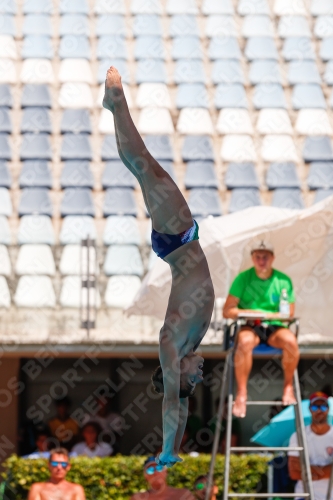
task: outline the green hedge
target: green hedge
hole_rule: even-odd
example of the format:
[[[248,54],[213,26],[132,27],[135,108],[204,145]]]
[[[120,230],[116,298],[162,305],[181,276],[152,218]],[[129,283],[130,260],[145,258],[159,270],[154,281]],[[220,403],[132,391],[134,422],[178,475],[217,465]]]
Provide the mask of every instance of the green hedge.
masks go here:
[[[81,484],[85,490],[87,500],[128,500],[132,494],[146,489],[146,484],[142,472],[142,466],[145,458],[136,456],[118,456],[100,459],[92,459],[81,457],[71,459],[72,467],[67,476],[68,480]],[[15,500],[22,500],[27,498],[27,494],[33,482],[48,480],[49,473],[46,461],[42,459],[34,460],[22,459],[13,454],[3,465],[7,471],[2,475],[7,484],[6,492],[4,498],[15,498]],[[231,455],[230,486],[233,491],[247,493],[255,492],[267,470],[267,457],[255,455]],[[185,456],[183,462],[169,469],[168,482],[170,486],[192,489],[194,481],[198,475],[207,473],[209,469],[210,455],[201,455],[197,458]],[[215,474],[216,482],[220,487],[223,483],[224,456],[217,456]]]

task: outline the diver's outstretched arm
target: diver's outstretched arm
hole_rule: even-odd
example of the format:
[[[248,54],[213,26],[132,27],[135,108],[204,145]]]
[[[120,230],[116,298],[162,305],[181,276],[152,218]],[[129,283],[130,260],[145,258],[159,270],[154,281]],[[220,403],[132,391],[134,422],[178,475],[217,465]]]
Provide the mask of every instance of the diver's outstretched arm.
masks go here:
[[[175,439],[174,451],[176,455],[178,455],[181,444],[184,434],[187,422],[188,412],[188,407],[189,405],[188,398],[180,398],[179,414],[178,427]]]
[[[163,374],[164,394],[162,406],[163,436],[163,448],[157,460],[164,465],[171,466],[178,462],[182,461],[178,454],[180,444],[183,434],[181,430],[183,426],[183,421],[180,421],[180,415],[181,405],[179,396],[180,386],[180,358],[176,348],[169,335],[160,333],[160,361]]]

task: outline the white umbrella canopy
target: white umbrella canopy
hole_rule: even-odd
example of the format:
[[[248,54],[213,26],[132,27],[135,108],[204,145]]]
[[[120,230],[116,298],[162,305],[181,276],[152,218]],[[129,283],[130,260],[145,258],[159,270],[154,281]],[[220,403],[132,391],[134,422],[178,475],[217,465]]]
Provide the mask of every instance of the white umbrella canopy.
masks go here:
[[[252,266],[250,249],[255,242],[263,240],[272,244],[275,250],[275,258],[274,267],[289,275],[293,281],[296,295],[296,315],[301,318],[301,332],[299,340],[306,343],[331,342],[333,335],[333,257],[333,196],[304,210],[281,209],[267,206],[255,207],[217,218],[208,218],[201,222],[199,232],[200,242],[207,258],[214,286],[216,297],[226,297],[231,282],[238,273]],[[171,286],[171,274],[168,264],[158,258],[153,268],[146,276],[138,293],[127,310],[127,314],[147,315],[164,318]]]

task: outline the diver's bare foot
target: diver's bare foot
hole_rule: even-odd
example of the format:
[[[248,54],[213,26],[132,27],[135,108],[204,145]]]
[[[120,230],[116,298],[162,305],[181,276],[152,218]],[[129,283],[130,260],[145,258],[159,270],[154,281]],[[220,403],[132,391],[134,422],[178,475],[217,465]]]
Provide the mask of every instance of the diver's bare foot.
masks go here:
[[[124,93],[121,81],[121,77],[118,71],[115,67],[111,66],[107,72],[105,83],[105,94],[103,100],[103,107],[113,112],[115,105],[119,103],[124,97]]]
[[[246,414],[246,408],[247,394],[239,393],[240,394],[236,394],[235,403],[234,401],[233,410],[233,415],[237,417],[244,418]]]
[[[296,399],[294,393],[292,385],[286,385],[284,388],[282,398],[282,403],[285,405],[289,405],[295,403],[296,403]]]

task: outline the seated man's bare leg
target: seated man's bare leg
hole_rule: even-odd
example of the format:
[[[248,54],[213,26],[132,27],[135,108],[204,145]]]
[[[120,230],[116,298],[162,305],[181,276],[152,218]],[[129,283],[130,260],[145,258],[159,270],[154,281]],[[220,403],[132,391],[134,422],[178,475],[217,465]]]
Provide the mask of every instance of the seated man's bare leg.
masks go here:
[[[147,150],[143,141],[130,115],[119,74],[115,68],[111,67],[107,73],[103,106],[111,111],[114,116],[118,147],[121,152],[121,157],[125,164],[138,179],[143,190],[146,204],[151,215],[153,228],[158,232],[170,234],[178,234],[190,228],[193,222],[189,208],[184,197],[178,187],[167,173],[151,155]]]
[[[259,344],[260,340],[258,336],[250,329],[244,326],[239,333],[234,360],[235,377],[237,382],[237,391],[233,408],[233,413],[235,416],[243,418],[246,414],[247,388],[247,384],[252,365],[252,350]]]
[[[282,398],[282,402],[286,405],[296,402],[293,387],[293,378],[294,372],[297,367],[299,359],[299,350],[296,337],[289,329],[281,328],[269,337],[268,344],[276,348],[282,349],[283,352],[282,357],[282,365],[284,373],[284,385]]]

